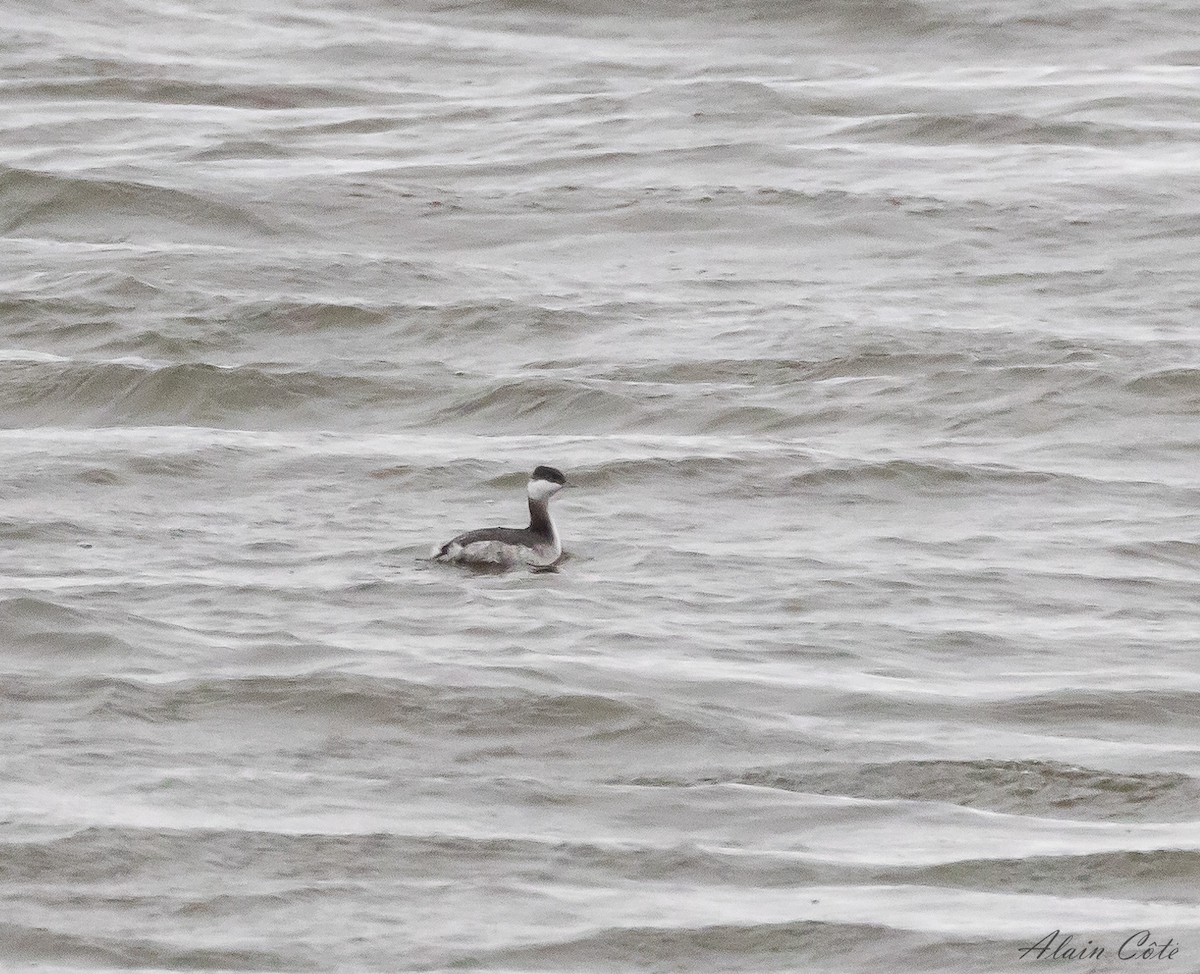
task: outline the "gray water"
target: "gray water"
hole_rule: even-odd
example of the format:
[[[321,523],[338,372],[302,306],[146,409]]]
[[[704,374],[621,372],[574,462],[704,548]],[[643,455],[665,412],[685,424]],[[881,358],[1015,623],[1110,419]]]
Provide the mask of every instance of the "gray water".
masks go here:
[[[555,0],[423,6],[382,0],[6,1],[0,47],[0,958],[4,970],[771,972],[1200,970],[1200,423],[1200,19],[1184,0],[835,0],[636,4]],[[524,478],[536,463],[557,465],[582,486],[554,502],[568,556],[557,574],[480,574],[418,560],[461,529],[522,522]],[[1139,933],[1176,953],[1140,963],[1118,956]],[[1095,956],[1024,952],[1055,932]]]

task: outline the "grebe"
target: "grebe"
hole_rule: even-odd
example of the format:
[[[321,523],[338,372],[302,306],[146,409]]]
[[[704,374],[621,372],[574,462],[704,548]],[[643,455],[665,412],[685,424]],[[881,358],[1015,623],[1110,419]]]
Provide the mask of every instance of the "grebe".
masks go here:
[[[510,566],[516,564],[527,564],[534,568],[547,568],[559,559],[562,553],[560,538],[549,512],[549,500],[568,485],[562,472],[555,468],[539,464],[532,472],[527,487],[530,522],[527,528],[495,527],[469,531],[434,549],[431,555],[432,560],[453,563]]]

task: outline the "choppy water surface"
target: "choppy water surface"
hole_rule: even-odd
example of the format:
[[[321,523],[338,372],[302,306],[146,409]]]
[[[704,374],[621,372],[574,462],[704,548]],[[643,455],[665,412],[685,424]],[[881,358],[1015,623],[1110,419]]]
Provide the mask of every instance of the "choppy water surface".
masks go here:
[[[5,969],[280,971],[907,971],[1128,970],[1120,944],[1140,931],[1178,951],[1141,969],[1200,970],[1200,682],[1198,664],[1200,393],[1200,21],[1179,0],[976,3],[918,0],[656,4],[525,2],[424,7],[373,0],[130,2],[8,3],[0,46],[0,545],[0,947]],[[462,528],[521,521],[524,476],[537,462],[559,465],[584,487],[555,502],[569,558],[558,575],[477,575],[416,560]],[[1082,963],[1019,951],[1057,931],[1106,951]]]

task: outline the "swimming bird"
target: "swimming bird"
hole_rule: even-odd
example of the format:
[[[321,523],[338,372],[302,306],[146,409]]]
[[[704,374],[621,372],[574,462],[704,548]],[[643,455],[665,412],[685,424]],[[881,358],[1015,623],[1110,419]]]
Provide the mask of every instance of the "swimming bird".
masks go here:
[[[533,470],[527,485],[530,522],[527,528],[492,527],[467,532],[459,535],[433,551],[431,557],[433,561],[467,564],[507,566],[526,564],[535,569],[547,568],[559,559],[562,553],[560,538],[549,511],[549,500],[564,488],[570,486],[561,471],[553,467],[540,465]]]

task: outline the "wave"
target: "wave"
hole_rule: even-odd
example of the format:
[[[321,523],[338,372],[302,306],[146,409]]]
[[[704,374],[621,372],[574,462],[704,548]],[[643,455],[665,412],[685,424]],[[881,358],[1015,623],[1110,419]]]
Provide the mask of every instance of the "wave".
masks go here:
[[[43,344],[49,337],[58,348],[73,348],[101,360],[141,358],[147,367],[157,361],[185,363],[210,356],[227,359],[241,342],[268,343],[294,351],[295,343],[325,333],[352,341],[368,330],[390,337],[403,332],[403,323],[392,328],[398,312],[359,301],[275,299],[239,302],[205,310],[200,305],[213,299],[190,293],[172,293],[131,274],[81,272],[65,276],[38,295],[12,295],[0,300],[0,311],[21,324],[8,332],[10,343]],[[0,349],[0,362],[70,362],[71,357],[19,347]]]
[[[108,665],[114,659],[140,658],[138,651],[128,643],[99,627],[97,615],[66,607],[47,600],[30,597],[20,597],[0,601],[0,658],[10,665],[18,658],[40,671],[49,664],[58,672],[79,670],[100,661]],[[0,695],[16,699],[28,699],[29,686],[15,677]]]
[[[950,16],[939,9],[936,13],[918,0],[812,0],[803,4],[785,0],[749,0],[732,8],[716,0],[656,0],[650,3],[638,3],[633,0],[603,0],[599,2],[584,0],[506,0],[499,6],[508,11],[588,20],[601,17],[637,15],[639,19],[651,22],[660,18],[686,18],[690,21],[716,19],[727,22],[733,19],[775,24],[792,22],[796,24],[842,26],[864,31],[886,30],[890,33],[921,34],[936,30],[945,25]]]
[[[272,952],[248,948],[182,947],[165,940],[97,934],[77,934],[47,929],[44,925],[32,926],[0,922],[0,937],[7,961],[24,964],[62,964],[74,968],[80,965],[129,969],[261,971],[311,970],[302,960]]]
[[[895,800],[941,802],[1009,814],[1101,821],[1190,821],[1200,798],[1200,782],[1187,775],[1169,772],[1119,773],[1044,761],[905,761],[831,766],[821,764],[748,769],[730,773],[711,773],[689,778],[638,778],[635,783],[664,787],[736,783],[802,793],[885,801]]]
[[[88,618],[85,613],[46,600],[26,596],[0,600],[0,632],[10,633],[20,638],[26,638],[35,632],[51,629],[75,629],[87,624]]]
[[[279,229],[246,208],[223,198],[127,180],[86,178],[0,166],[0,234],[15,237],[47,234],[68,239],[120,240],[125,239],[215,240],[222,241],[246,237],[259,238],[273,235]]]
[[[206,148],[192,152],[189,157],[192,162],[204,162],[242,160],[283,159],[295,157],[296,152],[273,143],[261,140],[243,139],[228,139]]]
[[[1088,724],[1113,724],[1146,727],[1186,729],[1200,729],[1200,691],[1175,690],[1106,690],[1065,689],[1055,692],[1031,696],[994,704],[987,707],[998,719],[1058,727],[1065,726],[1077,727]]]
[[[785,958],[790,970],[813,964],[818,970],[832,957],[856,956],[863,964],[863,969],[872,969],[866,955],[907,970],[906,955],[923,949],[933,938],[880,925],[797,921],[783,923],[735,924],[689,927],[609,927],[578,937],[472,954],[472,960],[504,969],[590,970],[595,968],[630,970],[779,970],[780,958]]]
[[[732,854],[685,843],[664,846],[629,842],[596,842],[516,836],[374,832],[353,833],[295,832],[217,828],[158,828],[126,826],[90,826],[66,835],[0,844],[0,877],[9,882],[95,884],[144,879],[176,870],[191,872],[206,867],[221,872],[251,866],[259,878],[291,877],[297,883],[287,894],[303,891],[305,880],[328,883],[344,879],[402,881],[413,877],[413,864],[427,864],[441,876],[465,879],[490,870],[513,877],[566,867],[575,872],[654,881],[669,876],[725,886],[747,883],[824,882],[846,877],[847,865],[797,861],[795,856],[776,857]]]
[[[924,112],[914,112],[870,119],[840,130],[840,135],[910,145],[946,146],[963,144],[975,146],[1000,144],[1013,145],[1061,145],[1102,147],[1131,146],[1178,140],[1179,136],[1170,129],[1097,122],[1048,119],[1011,114],[943,114]]]
[[[743,487],[747,460],[745,453],[737,454],[730,453],[687,456],[651,457],[618,460],[599,464],[584,464],[571,469],[571,479],[590,489],[677,485],[682,482],[704,483],[706,487],[721,485]]]
[[[342,375],[303,369],[272,369],[257,366],[221,367],[204,363],[159,364],[143,361],[70,361],[64,362],[0,362],[5,399],[0,400],[0,415],[7,426],[159,425],[238,426],[270,421],[290,425],[320,424],[327,414],[425,399],[426,390],[362,375]]]
[[[1145,374],[1129,381],[1126,385],[1127,389],[1140,395],[1151,396],[1173,402],[1191,412],[1200,406],[1200,368],[1190,368],[1186,367],[1160,370]]]
[[[444,403],[422,415],[421,425],[465,431],[485,431],[492,434],[521,434],[535,430],[541,434],[590,435],[651,432],[674,435],[780,435],[806,428],[812,417],[791,403],[781,402],[778,390],[759,391],[762,402],[747,402],[745,391],[733,385],[710,384],[710,388],[694,389],[682,384],[655,386],[597,375],[548,374],[540,370],[495,379],[481,375],[461,375],[446,391]],[[829,411],[822,405],[822,416]]]
[[[81,523],[60,518],[28,518],[0,517],[0,540],[16,543],[55,541],[59,543],[75,542],[88,533]]]
[[[882,873],[879,879],[944,886],[961,886],[965,888],[983,888],[1013,893],[1054,893],[1065,896],[1075,895],[1082,888],[1096,895],[1125,899],[1191,902],[1200,879],[1200,852],[1190,849],[1164,848],[1151,851],[1124,851],[1071,855],[1031,856],[1023,858],[967,860],[927,867]]]
[[[1139,559],[1147,559],[1192,570],[1200,563],[1200,541],[1184,540],[1163,540],[1152,542],[1148,541],[1135,544],[1112,545],[1109,550],[1114,554],[1126,558]]]
[[[502,687],[485,688],[427,684],[394,679],[330,672],[299,676],[260,676],[220,679],[194,679],[171,683],[151,683],[112,677],[83,677],[51,682],[14,679],[0,690],[0,696],[12,703],[69,702],[98,718],[133,718],[151,723],[233,718],[269,711],[281,718],[303,723],[403,727],[414,733],[455,734],[486,740],[539,735],[552,729],[568,734],[574,741],[627,739],[648,741],[696,734],[700,728],[695,723],[659,708],[647,699],[567,692],[545,693]]]
[[[276,300],[239,305],[224,313],[223,317],[235,320],[239,326],[258,334],[265,330],[279,331],[291,337],[306,333],[342,330],[376,329],[393,321],[395,314],[393,309],[366,305],[349,301],[314,301]]]
[[[481,383],[473,389],[463,388],[452,403],[433,412],[428,419],[429,424],[444,428],[474,430],[482,427],[493,433],[522,433],[533,429],[543,433],[598,433],[634,429],[648,422],[663,418],[666,409],[655,410],[659,416],[647,416],[637,397],[626,390],[594,382],[538,376]]]
[[[9,89],[17,96],[62,100],[118,102],[215,107],[266,111],[335,108],[371,103],[370,95],[362,89],[350,86],[291,82],[260,82],[236,80],[212,81],[167,76],[156,66],[109,58],[62,57],[48,63],[43,77],[12,80]]]
[[[1025,469],[999,464],[976,464],[939,460],[922,461],[905,459],[890,459],[877,461],[844,461],[793,475],[779,482],[777,492],[784,495],[815,488],[850,487],[861,489],[899,488],[908,493],[935,494],[949,492],[960,494],[971,491],[989,493],[1000,491],[1025,494],[1032,487],[1051,485],[1058,489],[1075,488],[1095,489],[1098,484],[1085,477],[1043,470]]]
[[[105,358],[40,357],[16,352],[0,358],[0,423],[10,426],[149,425],[238,426],[281,423],[292,428],[354,425],[499,435],[598,435],[628,433],[786,437],[851,422],[869,425],[894,422],[894,402],[880,397],[869,363],[827,363],[802,369],[785,363],[748,365],[718,364],[708,377],[705,363],[634,369],[601,367],[592,376],[566,362],[511,365],[489,373],[454,368],[451,335],[441,335],[433,349],[421,337],[429,324],[395,320],[387,309],[336,302],[263,302],[185,336],[185,328],[154,328],[134,334],[116,328],[88,335]],[[1016,486],[1055,481],[1060,486],[1084,485],[1066,474],[982,464],[897,460],[835,466],[807,472],[782,489],[852,480],[905,482],[928,487],[953,482]],[[948,418],[938,402],[980,381],[967,369],[926,375],[932,389],[910,387],[910,380],[878,378],[878,382],[905,382],[913,409],[929,410],[929,421],[955,429],[1020,421],[1027,410],[1044,410],[1063,383],[1037,370],[1031,377],[1009,372],[1009,383],[1020,389],[1034,383],[1035,405],[1019,403]],[[220,346],[231,319],[259,340],[295,344],[307,341],[324,350],[302,364],[249,362],[235,366],[171,359],[230,354]],[[392,358],[363,362],[319,357],[365,330],[376,330]],[[846,384],[814,396],[811,383],[857,372],[867,385]],[[1076,412],[1086,411],[1103,390],[1098,387],[1080,393]],[[1059,423],[1069,420],[1067,409],[1056,408]],[[405,361],[407,353],[419,349],[417,361]],[[892,361],[888,367],[905,370],[911,366]]]
[[[918,380],[940,387],[979,382],[984,377],[991,387],[1029,387],[1040,380],[1056,390],[1113,379],[1099,367],[1109,350],[1069,341],[1030,341],[1027,336],[1008,336],[987,348],[963,348],[962,336],[924,335],[920,349],[907,340],[873,343],[844,354],[803,357],[690,358],[637,364],[623,363],[605,368],[599,375],[612,380],[657,384],[732,383],[748,387],[785,386],[827,381],[834,388],[840,380],[881,379]],[[562,363],[533,363],[552,367]]]

